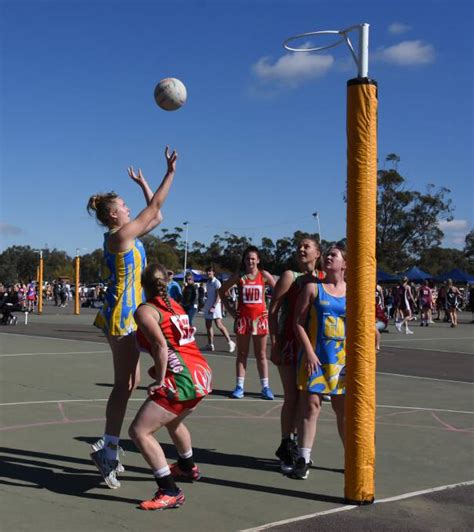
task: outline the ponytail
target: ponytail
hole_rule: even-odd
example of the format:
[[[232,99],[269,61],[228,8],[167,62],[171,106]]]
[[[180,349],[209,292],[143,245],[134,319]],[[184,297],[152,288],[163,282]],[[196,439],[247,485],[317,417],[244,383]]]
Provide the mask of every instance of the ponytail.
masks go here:
[[[167,269],[163,266],[157,263],[153,263],[148,265],[142,273],[141,278],[142,287],[145,291],[147,298],[159,297],[162,298],[169,312],[175,314],[167,290]]]
[[[109,215],[110,209],[115,201],[119,196],[114,191],[109,193],[101,194],[97,194],[90,197],[87,206],[87,210],[90,216],[93,212],[97,219],[102,225],[107,226],[109,221]]]

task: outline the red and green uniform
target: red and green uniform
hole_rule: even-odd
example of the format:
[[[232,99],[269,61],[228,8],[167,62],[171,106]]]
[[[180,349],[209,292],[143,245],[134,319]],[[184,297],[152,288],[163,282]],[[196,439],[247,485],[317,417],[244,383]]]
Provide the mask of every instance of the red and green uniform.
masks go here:
[[[169,297],[169,299],[173,312],[169,310],[164,300],[160,297],[155,297],[144,304],[151,306],[158,312],[160,319],[159,324],[167,343],[168,349],[168,358],[164,384],[154,395],[154,399],[162,397],[174,402],[185,402],[200,399],[211,392],[211,386],[212,372],[206,360],[197,347],[194,336],[196,329],[190,325],[188,316],[179,304]],[[142,332],[138,328],[137,337],[140,348],[150,353],[150,344]],[[154,378],[154,367],[150,373]]]
[[[262,272],[258,271],[254,279],[250,278],[248,275],[244,275],[239,279],[238,286],[238,317],[235,324],[235,333],[243,335],[264,335],[268,334],[268,319],[267,310],[265,302],[265,282]]]
[[[293,282],[286,295],[282,303],[281,309],[278,322],[278,330],[281,348],[280,355],[282,365],[296,366],[299,348],[299,343],[294,330],[294,315],[297,299],[302,285],[301,280],[305,278],[304,276],[310,274],[304,274],[296,271],[292,271],[293,277]],[[313,274],[316,278],[320,280],[324,278],[325,274],[319,270],[315,270]]]

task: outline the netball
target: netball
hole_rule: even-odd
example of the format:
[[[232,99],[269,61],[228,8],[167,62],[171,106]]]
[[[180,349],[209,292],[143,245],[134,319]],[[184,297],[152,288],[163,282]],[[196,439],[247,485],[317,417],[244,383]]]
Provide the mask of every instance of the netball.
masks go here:
[[[173,111],[178,109],[185,103],[187,96],[187,91],[185,86],[179,79],[173,78],[165,78],[158,83],[154,92],[154,97],[156,102],[159,107],[167,111]]]

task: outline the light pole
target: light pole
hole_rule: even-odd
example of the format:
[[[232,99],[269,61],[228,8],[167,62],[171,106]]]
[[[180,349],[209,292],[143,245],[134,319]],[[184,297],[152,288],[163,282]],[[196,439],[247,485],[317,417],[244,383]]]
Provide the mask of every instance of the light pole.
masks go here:
[[[318,212],[314,212],[312,215],[315,219],[317,223],[318,231],[319,242],[321,245],[322,241],[320,225],[319,214]]]
[[[185,279],[187,266],[187,261],[188,241],[188,233],[189,223],[190,222],[186,221],[182,223],[185,227],[185,242],[184,259],[184,263],[183,280],[183,284]]]
[[[79,286],[80,278],[80,259],[79,252],[80,252],[79,248],[76,248],[75,267],[75,282],[74,305],[74,314],[79,316],[80,312],[80,290]]]

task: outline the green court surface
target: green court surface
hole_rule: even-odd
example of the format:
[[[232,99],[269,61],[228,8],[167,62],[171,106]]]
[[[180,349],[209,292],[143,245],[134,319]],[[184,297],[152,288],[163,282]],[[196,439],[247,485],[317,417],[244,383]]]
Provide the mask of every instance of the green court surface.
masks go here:
[[[144,399],[149,359],[142,357],[142,385],[130,401],[123,433],[125,474],[121,475],[122,487],[118,490],[107,489],[89,458],[89,444],[103,433],[105,404],[111,385],[111,358],[107,344],[90,325],[90,316],[31,316],[30,324],[0,329],[1,352],[0,453],[1,530],[10,531],[143,531],[167,530],[224,531],[244,530],[283,521],[278,530],[315,530],[319,519],[294,521],[300,517],[344,508],[343,450],[337,434],[334,416],[329,405],[324,406],[313,454],[314,466],[307,481],[292,480],[281,475],[274,454],[280,438],[279,423],[281,392],[277,371],[271,366],[271,384],[276,395],[275,402],[260,399],[256,368],[253,358],[249,365],[245,400],[232,400],[227,397],[234,384],[234,356],[220,350],[207,356],[213,370],[214,391],[186,421],[193,437],[195,457],[203,473],[202,481],[182,485],[187,501],[181,509],[162,512],[144,512],[137,509],[137,502],[152,495],[156,486],[146,464],[128,438],[126,429]],[[382,499],[469,481],[473,478],[473,389],[472,385],[473,327],[467,323],[452,331],[441,324],[410,337],[392,334],[382,336],[383,347],[378,359],[376,499]],[[350,529],[361,530],[357,517],[363,511],[373,525],[384,517],[373,513],[378,505],[343,513]],[[423,376],[423,366],[449,367],[451,350],[461,358],[457,365],[467,368],[458,375],[447,369],[436,377],[427,370]],[[157,435],[170,461],[176,456],[166,431]],[[457,516],[460,527],[474,516],[468,508]],[[330,527],[333,514],[319,518]],[[381,506],[397,505],[389,502]]]

